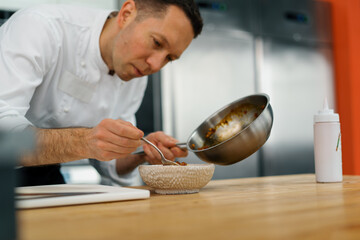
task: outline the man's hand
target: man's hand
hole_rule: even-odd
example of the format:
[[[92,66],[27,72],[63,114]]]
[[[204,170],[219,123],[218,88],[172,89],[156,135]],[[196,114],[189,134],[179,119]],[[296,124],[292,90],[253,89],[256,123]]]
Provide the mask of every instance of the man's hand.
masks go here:
[[[185,157],[188,155],[188,151],[180,148],[176,146],[177,140],[159,131],[160,132],[155,132],[150,134],[145,138],[147,139],[153,143],[161,150],[167,160],[175,160],[175,158],[181,157]],[[146,155],[145,157],[146,161],[150,163],[151,164],[161,164],[161,159],[160,155],[153,147],[148,144],[143,144],[143,148]]]
[[[104,161],[108,161],[113,159],[124,158],[137,149],[141,144],[140,138],[145,134],[130,123],[122,120],[105,119],[93,128],[73,128],[51,129],[44,129],[34,128],[36,132],[36,150],[22,157],[21,161],[21,165],[26,166],[44,165],[46,164],[61,163],[88,158],[92,158]]]
[[[105,161],[111,160],[117,158],[122,158],[126,156],[136,150],[141,144],[140,138],[145,134],[130,123],[119,119],[115,120],[111,119],[104,119],[95,127],[90,130],[86,137],[87,144],[90,157],[98,160]]]

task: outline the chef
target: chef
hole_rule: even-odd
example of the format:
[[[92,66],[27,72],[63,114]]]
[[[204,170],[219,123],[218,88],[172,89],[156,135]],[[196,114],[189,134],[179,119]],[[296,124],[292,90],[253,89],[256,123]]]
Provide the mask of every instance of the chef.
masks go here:
[[[19,170],[23,180],[19,185],[36,185],[65,183],[60,171],[60,163],[90,158],[90,162],[98,170],[106,183],[125,186],[137,184],[138,176],[137,166],[143,163],[157,164],[161,162],[159,154],[148,145],[143,145],[145,156],[130,154],[142,144],[140,140],[144,133],[136,127],[135,114],[141,103],[147,83],[146,75],[157,72],[169,62],[177,60],[195,37],[200,34],[203,24],[199,11],[193,0],[127,0],[118,12],[63,5],[41,5],[17,11],[0,29],[0,130],[13,131],[31,128],[36,132],[36,151],[22,158]],[[175,139],[161,132],[150,133],[146,138],[158,146],[167,158],[173,160],[178,157],[185,157],[188,152],[177,148]]]

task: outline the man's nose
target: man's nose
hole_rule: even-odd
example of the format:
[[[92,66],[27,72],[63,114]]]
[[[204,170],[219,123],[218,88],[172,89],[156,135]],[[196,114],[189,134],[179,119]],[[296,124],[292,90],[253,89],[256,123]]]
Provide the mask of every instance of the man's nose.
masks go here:
[[[165,58],[166,60],[166,55],[162,53],[154,53],[148,57],[147,62],[150,66],[152,73],[158,72],[166,63]]]

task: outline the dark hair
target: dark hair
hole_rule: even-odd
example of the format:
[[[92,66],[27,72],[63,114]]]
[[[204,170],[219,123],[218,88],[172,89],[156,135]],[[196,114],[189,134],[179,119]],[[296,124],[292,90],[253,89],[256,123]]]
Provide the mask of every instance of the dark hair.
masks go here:
[[[137,20],[141,20],[147,17],[152,16],[157,16],[161,17],[165,15],[167,8],[171,5],[176,6],[183,10],[186,15],[190,21],[192,25],[194,36],[195,39],[201,32],[203,27],[203,21],[198,8],[194,0],[134,0],[138,13]]]

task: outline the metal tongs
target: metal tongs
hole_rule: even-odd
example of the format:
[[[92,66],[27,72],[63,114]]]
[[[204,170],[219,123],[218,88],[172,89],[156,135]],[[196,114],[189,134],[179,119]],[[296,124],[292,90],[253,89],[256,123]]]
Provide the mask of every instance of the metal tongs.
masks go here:
[[[143,137],[140,139],[147,143],[151,145],[153,148],[157,150],[161,157],[161,161],[163,165],[179,165],[179,164],[173,161],[166,159],[160,149],[158,149],[156,145],[155,145],[151,142]]]

